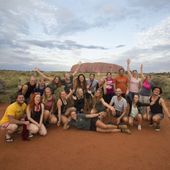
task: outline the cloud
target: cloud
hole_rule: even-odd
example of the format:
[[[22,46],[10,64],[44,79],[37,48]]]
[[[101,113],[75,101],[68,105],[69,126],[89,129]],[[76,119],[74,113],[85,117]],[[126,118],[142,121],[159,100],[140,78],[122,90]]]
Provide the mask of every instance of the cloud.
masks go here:
[[[122,44],[115,46],[115,48],[121,48],[127,46],[125,45]]]

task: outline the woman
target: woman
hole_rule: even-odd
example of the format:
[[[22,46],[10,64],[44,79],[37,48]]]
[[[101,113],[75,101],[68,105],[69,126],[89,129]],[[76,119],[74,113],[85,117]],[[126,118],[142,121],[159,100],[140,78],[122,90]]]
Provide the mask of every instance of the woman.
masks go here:
[[[30,123],[27,127],[28,131],[29,129],[30,135],[32,134],[36,134],[39,133],[40,135],[45,136],[47,133],[47,131],[43,123],[44,106],[44,105],[41,101],[41,97],[39,93],[34,93],[31,97],[31,99],[26,111],[27,117],[30,122]]]
[[[142,125],[142,116],[140,112],[140,107],[143,106],[148,106],[151,104],[146,104],[139,102],[139,96],[135,94],[133,99],[132,102],[128,103],[130,104],[129,119],[129,125],[133,126],[134,119],[135,120],[139,121],[138,122],[138,130],[141,130],[142,128],[141,123]]]
[[[77,113],[84,113],[85,102],[85,98],[84,93],[82,88],[77,88],[76,94],[73,96],[74,104],[75,109],[76,107]]]
[[[107,72],[105,82],[105,101],[108,103],[110,103],[111,98],[114,96],[115,92],[115,82],[113,78],[112,79],[112,75],[111,72]]]
[[[51,83],[48,84],[48,88],[49,86],[52,90],[53,95],[54,94],[56,101],[58,100],[60,91],[61,91],[65,88],[63,86],[62,88],[61,80],[60,76],[51,77],[47,76],[43,73],[41,72],[39,68],[37,68],[33,69],[45,79],[49,81]]]
[[[57,123],[57,119],[55,115],[54,114],[55,110],[54,108],[56,101],[55,103],[55,99],[50,88],[48,87],[46,87],[44,93],[43,97],[44,111],[44,122],[47,123],[47,121],[51,124],[55,124]]]
[[[73,112],[70,113],[70,115],[69,119],[67,119],[66,127],[67,129],[71,126],[78,128],[78,129],[87,130],[95,131],[100,132],[106,132],[104,133],[109,132],[125,132],[124,129],[126,129],[126,125],[125,127],[124,125],[122,129],[118,129],[118,126],[108,124],[104,124],[99,118],[100,114],[75,114],[77,113],[73,111]]]
[[[82,88],[84,93],[87,92],[87,86],[86,79],[84,74],[79,74],[77,78],[75,79],[73,88],[75,91],[76,94],[76,90],[79,88]]]
[[[72,96],[73,92],[71,89],[69,94],[65,94],[67,93],[65,91],[61,91],[59,97],[58,101],[57,102],[58,121],[58,126],[60,126],[61,122],[62,122],[64,126],[63,126],[65,129],[65,123],[67,122],[67,118],[66,116],[69,112],[74,111],[75,111],[77,110],[73,107],[69,107],[69,103],[68,101],[71,96]]]
[[[41,97],[42,96],[46,87],[45,79],[43,78],[42,77],[36,85],[36,89],[35,87],[34,92],[40,93]]]
[[[102,93],[100,89],[98,89],[93,97],[93,110],[92,108],[91,113],[96,113],[105,112],[106,108],[110,109],[111,111],[115,111],[114,107],[111,106],[107,103],[105,101],[102,96]]]
[[[129,87],[128,100],[131,100],[132,101],[135,94],[139,95],[137,94],[139,94],[139,90],[141,85],[140,79],[138,78],[138,74],[137,70],[133,70],[131,74],[130,67],[130,59],[128,59],[127,62],[127,69],[129,80]]]
[[[150,103],[150,101],[149,101],[152,90],[152,89],[154,86],[154,85],[151,79],[151,75],[148,75],[144,76],[143,71],[143,65],[141,65],[141,76],[142,86],[140,92],[140,99],[139,97],[140,102],[145,103]],[[141,108],[142,114],[144,118],[146,117],[147,113],[147,106],[146,108],[145,106]]]

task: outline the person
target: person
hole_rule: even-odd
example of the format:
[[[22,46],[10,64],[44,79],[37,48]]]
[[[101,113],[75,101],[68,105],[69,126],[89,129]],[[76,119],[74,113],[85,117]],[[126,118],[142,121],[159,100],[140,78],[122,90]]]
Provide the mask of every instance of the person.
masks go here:
[[[81,74],[78,75],[74,82],[73,88],[75,93],[77,92],[75,91],[79,88],[82,88],[84,93],[88,92],[87,91],[87,84],[86,80],[85,75],[81,73]]]
[[[148,118],[152,126],[153,123],[155,125],[155,129],[156,131],[160,131],[160,123],[161,121],[164,117],[164,113],[167,114],[167,115],[170,120],[170,114],[165,103],[164,99],[160,96],[162,93],[162,88],[157,86],[155,86],[152,90],[152,94],[150,98],[150,102],[154,104],[151,104],[148,110]]]
[[[138,79],[138,74],[137,70],[133,70],[131,74],[130,67],[130,62],[131,62],[129,58],[127,61],[127,71],[129,79],[129,89],[128,89],[129,91],[128,96],[128,100],[131,100],[132,101],[135,94],[139,95],[137,94],[139,94],[139,90],[141,85],[141,82],[139,78]]]
[[[88,130],[100,132],[106,133],[110,132],[108,133],[114,132],[112,133],[117,132],[121,132],[121,129],[117,129],[119,128],[115,125],[105,124],[101,121],[99,117],[101,115],[97,113],[98,114],[76,114],[75,110],[74,112],[71,112],[70,115],[69,119],[67,121],[66,129],[68,129],[70,127],[75,127],[82,130]]]
[[[40,78],[40,79],[36,85],[35,90],[34,88],[34,92],[40,93],[41,96],[43,96],[44,91],[46,87],[45,79],[44,78]]]
[[[114,107],[110,106],[107,102],[105,102],[104,98],[102,96],[102,92],[99,88],[95,93],[95,95],[93,97],[92,104],[93,102],[93,107],[91,111],[91,114],[95,113],[106,112],[106,108],[111,109],[109,110],[114,111]]]
[[[91,73],[89,75],[89,79],[85,82],[87,82],[87,90],[91,92],[93,94],[94,94],[96,90],[97,90],[99,86],[98,82],[95,78],[95,74]]]
[[[129,125],[132,126],[133,126],[134,120],[137,120],[138,124],[138,129],[139,131],[142,130],[142,116],[140,112],[141,112],[140,107],[143,106],[150,106],[150,103],[141,103],[139,100],[139,95],[134,95],[134,96],[133,100],[128,104],[130,104],[129,117]]]
[[[48,87],[46,87],[44,93],[42,101],[44,105],[44,123],[45,125],[49,123],[52,124],[56,124],[57,122],[57,117],[55,115],[55,107],[56,101],[55,103],[55,98],[52,93],[52,90]]]
[[[114,96],[115,92],[114,93],[115,87],[115,81],[112,77],[112,76],[111,72],[107,72],[105,80],[105,96],[104,97],[106,102],[109,103],[110,103],[111,98]]]
[[[112,106],[114,106],[114,110],[112,110],[112,114],[116,119],[116,124],[121,124],[119,123],[124,122],[126,125],[128,122],[128,118],[126,114],[127,112],[127,103],[126,99],[121,96],[122,92],[120,88],[117,88],[116,91],[116,95],[112,97],[112,98],[109,105]]]
[[[69,94],[67,94],[64,90],[60,92],[58,101],[57,102],[57,106],[58,120],[57,124],[59,127],[62,121],[63,125],[63,128],[65,128],[67,119],[66,115],[70,112],[75,111],[76,111],[76,108],[72,107],[69,107],[69,101],[68,103],[69,97],[70,99],[74,91],[72,90],[71,89]]]
[[[127,77],[127,76],[124,75],[125,70],[123,69],[125,68],[120,68],[119,71],[119,75],[115,77],[115,89],[120,88],[122,92],[122,97],[124,97],[125,99],[126,95],[127,93],[128,95],[128,85],[129,81]]]
[[[78,88],[75,95],[73,95],[74,107],[76,108],[78,115],[80,113],[84,113],[85,101],[85,96],[82,88]]]
[[[21,125],[29,125],[29,121],[25,121],[24,116],[25,118],[26,108],[26,104],[24,102],[24,97],[22,93],[18,93],[17,96],[16,101],[8,106],[4,114],[4,115],[0,121],[0,125],[1,129],[5,129],[6,131],[5,138],[6,142],[12,142],[14,141],[13,134],[18,130]]]
[[[140,102],[143,103],[150,103],[149,99],[151,95],[152,89],[154,86],[154,84],[151,79],[151,75],[146,75],[146,77],[143,73],[143,65],[141,65],[141,80],[142,84],[141,89],[139,93],[140,94],[139,99]],[[147,109],[147,108],[148,107],[144,106],[142,107],[141,108],[141,113],[142,113],[144,117],[146,117]]]
[[[30,123],[27,127],[28,131],[29,129],[30,135],[30,136],[34,134],[35,134],[39,133],[42,137],[43,136],[47,135],[47,131],[43,123],[44,107],[44,105],[41,100],[41,95],[39,93],[35,93],[31,96],[30,103],[28,105],[26,110],[27,118],[28,119]]]
[[[31,93],[32,95],[35,91],[36,85],[36,78],[33,76],[31,76],[29,82],[28,82],[25,84],[23,86],[21,90],[22,94],[24,95],[25,101],[28,105],[30,99]]]

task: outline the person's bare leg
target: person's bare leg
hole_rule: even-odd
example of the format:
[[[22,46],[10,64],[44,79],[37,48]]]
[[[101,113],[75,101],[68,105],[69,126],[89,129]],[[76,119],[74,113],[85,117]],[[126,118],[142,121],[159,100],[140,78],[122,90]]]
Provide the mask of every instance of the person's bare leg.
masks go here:
[[[104,129],[97,127],[96,130],[97,132],[108,133],[112,133],[115,132],[113,133],[120,132],[122,131],[119,129]]]

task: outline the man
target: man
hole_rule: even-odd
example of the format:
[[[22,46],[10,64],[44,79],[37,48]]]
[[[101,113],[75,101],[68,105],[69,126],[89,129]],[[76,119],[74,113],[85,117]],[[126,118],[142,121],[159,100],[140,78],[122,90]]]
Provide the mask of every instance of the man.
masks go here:
[[[25,102],[28,103],[30,98],[30,95],[35,92],[36,86],[36,78],[33,76],[31,76],[29,82],[27,82],[27,83],[23,85],[22,90],[22,94],[23,94],[25,98]]]
[[[20,124],[21,125],[29,125],[29,121],[24,121],[23,119],[25,115],[26,109],[26,104],[24,102],[24,98],[23,94],[19,93],[20,94],[17,94],[16,102],[13,103],[8,106],[6,110],[4,115],[0,121],[0,125],[1,129],[5,129],[6,131],[6,133],[5,138],[6,142],[13,142],[12,134],[14,134],[17,130]]]
[[[152,90],[152,94],[150,98],[150,103],[151,101],[150,107],[148,111],[149,111],[148,118],[151,122],[151,124],[154,123],[155,125],[155,131],[160,131],[160,123],[163,118],[164,118],[164,114],[165,112],[168,116],[168,118],[170,118],[170,114],[166,106],[164,99],[160,96],[162,93],[162,89],[159,87],[154,87]]]
[[[119,124],[122,122],[127,123],[128,123],[128,119],[126,115],[127,111],[127,103],[125,99],[126,98],[124,98],[121,96],[122,92],[120,88],[117,88],[115,92],[116,94],[116,96],[113,96],[110,102],[110,105],[113,106],[114,106],[115,110],[115,112],[112,112],[113,115],[116,119],[116,123]]]
[[[122,68],[119,69],[119,74],[116,78],[115,76],[115,86],[116,90],[118,88],[120,88],[122,92],[122,97],[126,98],[125,97],[125,95],[129,92],[127,91],[128,87],[127,89],[128,85],[128,81],[129,83],[128,79],[124,74],[125,70]]]
[[[97,89],[98,89],[99,85],[97,80],[95,80],[95,74],[91,73],[90,72],[89,79],[87,81],[87,87],[88,91],[90,91],[93,95]]]

